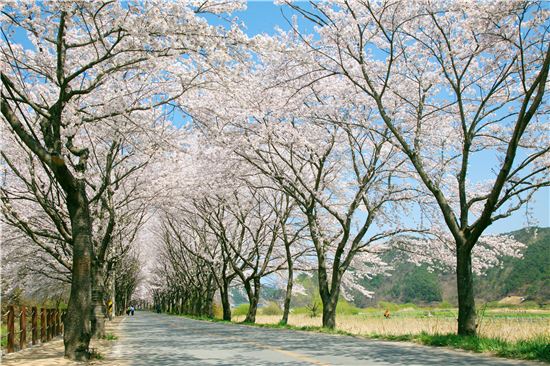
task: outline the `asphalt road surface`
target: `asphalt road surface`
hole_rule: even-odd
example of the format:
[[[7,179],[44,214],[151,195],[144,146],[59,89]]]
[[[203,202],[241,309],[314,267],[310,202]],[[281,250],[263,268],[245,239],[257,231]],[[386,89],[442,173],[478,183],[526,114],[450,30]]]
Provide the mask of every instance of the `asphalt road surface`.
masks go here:
[[[260,366],[289,365],[295,366],[308,365],[484,365],[522,365],[533,364],[444,349],[421,346],[408,343],[370,340],[347,336],[332,335],[277,329],[270,329],[239,325],[192,320],[186,318],[138,311],[135,316],[126,318],[121,325],[121,335],[113,351],[114,358],[132,366],[235,365]]]

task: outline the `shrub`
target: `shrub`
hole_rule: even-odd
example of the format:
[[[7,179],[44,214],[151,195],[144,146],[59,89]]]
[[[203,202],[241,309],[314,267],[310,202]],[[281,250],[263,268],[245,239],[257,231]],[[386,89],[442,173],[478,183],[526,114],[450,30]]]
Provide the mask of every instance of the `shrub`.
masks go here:
[[[222,319],[223,317],[223,309],[220,304],[216,303],[214,303],[213,306],[213,312],[214,318],[218,319]]]
[[[260,309],[260,313],[263,315],[282,315],[283,313],[282,309],[281,308],[276,302],[272,301],[270,301],[265,306]]]
[[[313,318],[314,317],[318,316],[319,314],[322,310],[322,306],[315,300],[308,305],[306,307],[309,313],[309,316]]]
[[[452,304],[447,301],[442,301],[435,307],[442,309],[450,309],[454,307]]]
[[[249,304],[240,304],[232,310],[232,314],[235,316],[243,316],[247,314],[249,309]]]
[[[291,311],[292,314],[309,314],[309,309],[307,307],[303,306],[301,307],[292,308]]]
[[[357,315],[360,311],[360,309],[351,304],[344,300],[339,300],[337,306],[336,312],[340,315]]]

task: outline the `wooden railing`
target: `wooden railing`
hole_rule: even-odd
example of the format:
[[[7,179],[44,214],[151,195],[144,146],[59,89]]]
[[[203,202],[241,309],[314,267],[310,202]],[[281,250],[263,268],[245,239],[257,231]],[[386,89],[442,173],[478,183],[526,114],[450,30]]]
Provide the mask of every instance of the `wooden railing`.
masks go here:
[[[25,348],[29,345],[29,341],[27,337],[29,331],[31,337],[30,342],[33,345],[50,341],[53,338],[62,334],[63,330],[62,318],[64,315],[64,310],[57,308],[39,308],[35,306],[30,307],[22,305],[20,306],[8,305],[2,319],[2,323],[6,325],[7,329],[5,333],[1,335],[2,339],[7,338],[5,346],[7,353],[11,353],[17,350],[21,350]],[[18,344],[15,342],[18,334]],[[18,324],[17,330],[15,325]],[[18,323],[15,318],[18,318]]]

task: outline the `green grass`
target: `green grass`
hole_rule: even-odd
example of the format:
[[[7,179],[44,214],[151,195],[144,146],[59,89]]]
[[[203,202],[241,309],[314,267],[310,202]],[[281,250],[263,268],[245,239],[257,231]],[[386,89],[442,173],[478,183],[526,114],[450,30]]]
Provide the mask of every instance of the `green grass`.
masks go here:
[[[337,315],[356,315],[364,311],[368,311],[370,310],[362,309],[358,308],[346,301],[341,299],[337,304],[336,311]],[[291,308],[291,314],[311,314],[311,309],[306,306],[302,307]],[[318,308],[317,310],[319,315],[322,314],[323,305],[320,298],[315,300],[317,303]],[[380,310],[378,309],[371,309],[377,312]]]
[[[92,360],[103,360],[104,358],[104,357],[100,352],[93,348],[89,350],[89,359]]]
[[[541,337],[515,342],[510,342],[498,339],[479,337],[465,337],[454,334],[447,334],[431,335],[424,333],[415,336],[413,340],[425,345],[434,346],[441,346],[469,350],[469,351],[490,353],[501,357],[530,360],[536,360],[550,362],[550,338],[546,337]]]
[[[272,301],[270,301],[263,307],[259,309],[259,313],[262,315],[275,316],[279,316],[283,314],[283,310],[281,308],[276,302]]]
[[[237,316],[245,316],[248,312],[249,308],[249,304],[242,304],[232,309],[232,315]]]
[[[7,326],[6,326],[2,324],[1,326],[0,333],[2,338],[0,340],[0,347],[4,348],[7,347]]]
[[[103,338],[106,340],[113,341],[118,339],[119,338],[115,335],[111,333],[107,333]]]
[[[550,362],[550,338],[546,337],[541,337],[515,342],[510,342],[498,339],[481,337],[465,336],[459,336],[455,334],[429,334],[423,333],[416,335],[409,334],[405,335],[392,336],[377,334],[369,334],[369,338],[389,340],[392,341],[408,341],[430,346],[441,347],[446,347],[471,351],[479,353],[489,353],[496,356],[515,359],[534,360]]]
[[[459,336],[455,334],[430,334],[423,332],[419,334],[391,335],[369,334],[366,338],[389,340],[390,341],[406,341],[413,342],[429,346],[455,348],[481,353],[488,353],[500,357],[515,359],[530,360],[536,360],[550,363],[550,337],[541,337],[513,342],[506,341],[492,338]],[[333,334],[357,337],[366,337],[361,336],[337,329],[330,329],[313,326],[298,326],[275,324],[264,324],[246,323],[245,325],[267,328],[286,329],[302,331],[309,331],[327,334]],[[182,315],[180,315],[188,318],[231,324],[240,324],[235,322],[224,321],[220,319]]]

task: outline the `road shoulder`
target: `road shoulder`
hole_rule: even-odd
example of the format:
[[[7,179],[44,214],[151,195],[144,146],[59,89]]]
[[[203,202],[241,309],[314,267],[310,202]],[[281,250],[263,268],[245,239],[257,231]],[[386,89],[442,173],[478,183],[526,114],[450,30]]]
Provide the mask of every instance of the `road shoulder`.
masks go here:
[[[100,355],[99,359],[95,359],[87,362],[75,362],[64,358],[64,349],[62,336],[55,339],[42,345],[33,346],[20,351],[2,356],[1,364],[5,366],[59,366],[92,365],[97,366],[110,365],[114,365],[110,360],[112,356],[112,351],[117,340],[93,339],[89,347]],[[121,335],[120,327],[126,317],[120,316],[111,321],[106,323],[106,333],[119,338]]]

